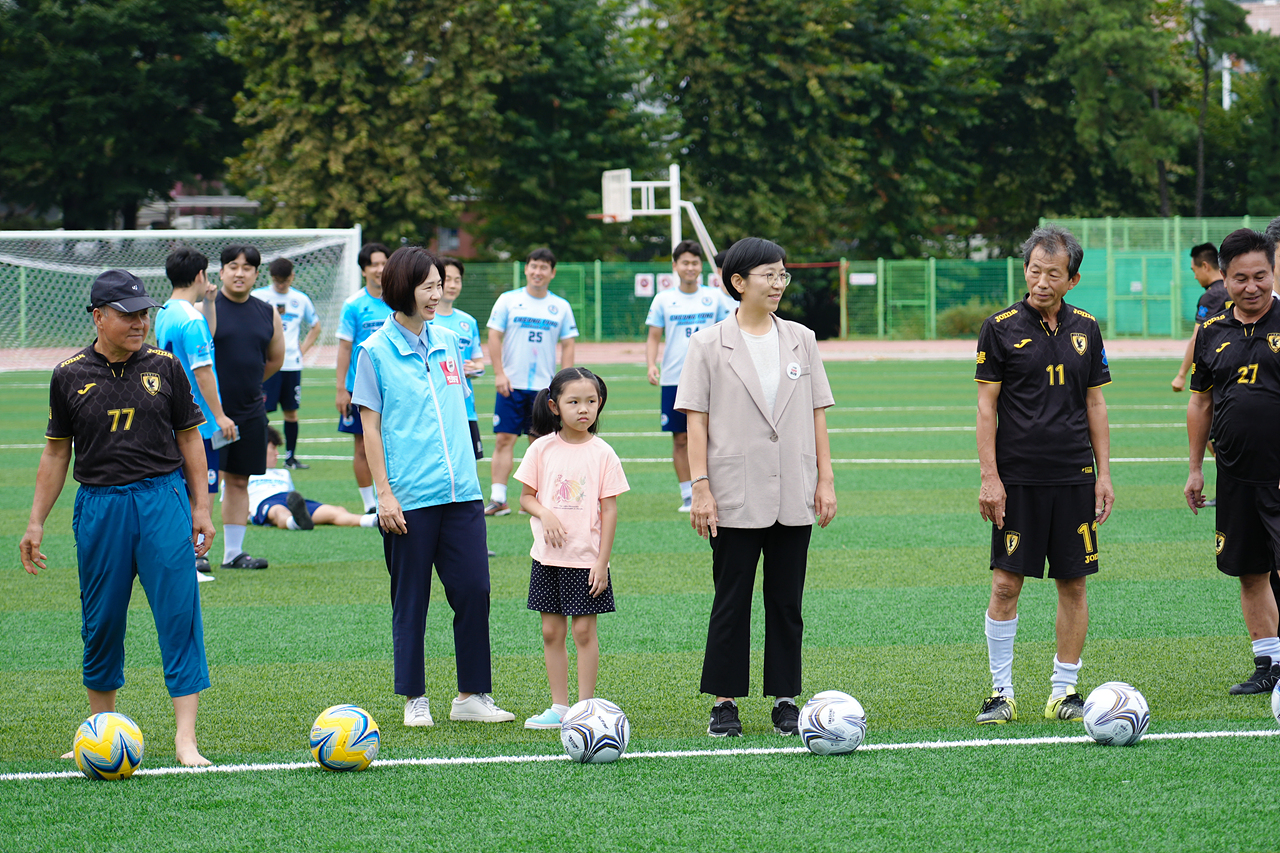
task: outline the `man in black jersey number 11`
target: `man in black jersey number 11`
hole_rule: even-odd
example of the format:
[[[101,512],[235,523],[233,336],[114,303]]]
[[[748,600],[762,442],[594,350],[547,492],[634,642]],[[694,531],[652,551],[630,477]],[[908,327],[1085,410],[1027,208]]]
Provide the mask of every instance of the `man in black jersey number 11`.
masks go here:
[[[991,596],[984,620],[993,690],[976,717],[979,724],[999,724],[1017,720],[1012,667],[1019,595],[1026,577],[1044,578],[1046,563],[1057,588],[1056,649],[1044,717],[1059,720],[1082,720],[1084,703],[1077,686],[1088,622],[1086,578],[1099,570],[1098,527],[1108,518],[1115,500],[1109,472],[1109,428],[1102,388],[1111,381],[1098,321],[1062,299],[1079,281],[1083,250],[1070,231],[1052,225],[1036,229],[1022,247],[1027,294],[1022,300],[985,320],[978,341],[976,379],[978,384],[977,444],[981,471],[980,514],[991,523]]]

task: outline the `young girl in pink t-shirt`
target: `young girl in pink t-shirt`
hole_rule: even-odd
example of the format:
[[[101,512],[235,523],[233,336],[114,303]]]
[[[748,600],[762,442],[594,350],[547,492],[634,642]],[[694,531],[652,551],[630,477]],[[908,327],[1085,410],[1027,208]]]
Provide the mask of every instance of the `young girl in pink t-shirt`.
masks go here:
[[[558,729],[568,708],[566,636],[569,616],[573,616],[573,637],[577,651],[579,700],[594,697],[599,661],[596,614],[616,611],[608,567],[617,521],[616,496],[629,489],[620,461],[611,446],[595,435],[608,393],[604,381],[587,369],[574,367],[558,371],[548,388],[539,392],[533,404],[531,443],[514,478],[523,484],[519,507],[530,514],[534,539],[528,608],[541,612],[545,662],[553,705],[525,722],[526,729]]]

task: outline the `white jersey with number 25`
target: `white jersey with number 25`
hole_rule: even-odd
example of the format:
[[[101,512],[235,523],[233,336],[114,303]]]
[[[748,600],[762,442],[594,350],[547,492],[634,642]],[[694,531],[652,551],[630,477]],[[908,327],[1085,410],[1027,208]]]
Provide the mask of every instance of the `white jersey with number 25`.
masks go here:
[[[570,302],[550,292],[542,299],[531,297],[525,288],[503,293],[494,304],[486,326],[503,333],[502,364],[513,388],[519,390],[540,390],[549,386],[557,363],[556,345],[562,340],[579,336]]]

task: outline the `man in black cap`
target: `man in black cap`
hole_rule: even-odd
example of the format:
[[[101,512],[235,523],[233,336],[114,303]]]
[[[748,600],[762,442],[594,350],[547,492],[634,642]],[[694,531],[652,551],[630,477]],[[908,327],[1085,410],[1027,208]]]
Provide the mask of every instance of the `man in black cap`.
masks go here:
[[[197,427],[205,421],[179,361],[171,353],[144,344],[149,325],[148,309],[160,305],[147,295],[143,283],[125,270],[103,272],[93,283],[90,308],[98,336],[92,344],[54,368],[50,386],[50,413],[29,522],[19,547],[22,563],[31,575],[48,566],[40,550],[45,522],[62,489],[74,450],[74,478],[81,484],[75,499],[75,535],[81,592],[84,646],[83,677],[92,713],[116,711],[116,693],[124,683],[124,635],[133,580],[136,574],[147,596],[157,628],[166,684],[174,705],[176,758],[187,767],[207,765],[196,744],[195,725],[199,693],[209,685],[194,559],[206,553],[214,536],[209,507],[205,453]]]

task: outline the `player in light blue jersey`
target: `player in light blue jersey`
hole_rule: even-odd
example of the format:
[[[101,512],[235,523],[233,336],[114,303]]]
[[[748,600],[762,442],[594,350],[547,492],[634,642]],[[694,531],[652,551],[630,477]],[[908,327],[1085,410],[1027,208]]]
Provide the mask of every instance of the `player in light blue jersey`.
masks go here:
[[[703,267],[703,252],[698,242],[685,240],[673,248],[673,270],[679,281],[679,286],[654,296],[647,318],[646,358],[649,384],[661,386],[661,428],[673,436],[672,457],[682,499],[679,511],[688,513],[691,509],[692,487],[687,448],[687,422],[685,414],[674,407],[675,398],[690,339],[693,334],[726,318],[730,312],[717,290],[699,283]],[[659,346],[665,335],[665,347],[660,370],[657,361]]]
[[[507,484],[513,465],[514,447],[518,436],[529,432],[533,401],[538,391],[547,387],[556,371],[556,347],[560,345],[560,368],[574,366],[574,345],[578,332],[570,302],[548,291],[555,274],[555,257],[549,248],[539,248],[528,256],[525,269],[526,287],[501,294],[494,305],[487,323],[489,357],[494,366],[496,395],[494,417],[495,447],[491,464],[491,499],[485,510],[486,516],[507,515],[511,512],[507,499]]]
[[[194,306],[210,292],[216,296],[217,290],[207,278],[208,257],[196,250],[186,246],[173,250],[166,260],[166,274],[173,286],[172,296],[156,314],[155,331],[158,346],[172,353],[179,360],[191,386],[192,395],[205,417],[205,423],[198,428],[204,444],[208,471],[208,491],[212,494],[218,491],[218,451],[213,447],[211,439],[220,432],[224,440],[231,441],[235,436],[235,424],[223,411],[220,399],[214,357],[212,334],[204,314]],[[208,557],[198,557],[196,563],[199,570],[206,573],[212,570]]]
[[[458,335],[460,349],[464,360],[463,367],[468,388],[473,390],[472,380],[484,375],[485,369],[480,327],[472,315],[453,306],[461,292],[465,265],[460,261],[450,257],[442,257],[441,261],[445,266],[445,276],[443,280],[443,294],[437,306],[433,325],[446,328]],[[466,398],[467,413],[476,460],[482,459],[484,454],[479,428],[473,393]]]
[[[376,494],[366,456],[360,414],[351,407],[351,395],[354,388],[356,363],[352,356],[353,350],[382,326],[392,311],[382,300],[381,280],[383,269],[391,252],[384,244],[370,243],[362,247],[358,256],[364,287],[344,302],[337,334],[338,343],[336,371],[336,407],[340,416],[338,431],[353,435],[353,469],[366,514],[376,511]]]
[[[294,288],[294,265],[288,258],[281,257],[273,260],[269,266],[272,286],[252,290],[251,295],[274,306],[280,316],[285,339],[285,359],[280,371],[263,382],[266,412],[273,412],[279,405],[283,414],[285,446],[286,450],[284,464],[286,468],[303,470],[310,468],[295,456],[299,432],[298,413],[301,403],[301,375],[303,358],[314,345],[321,331],[319,318],[311,299],[303,292]],[[306,336],[300,343],[301,329],[304,324],[310,327]]]

